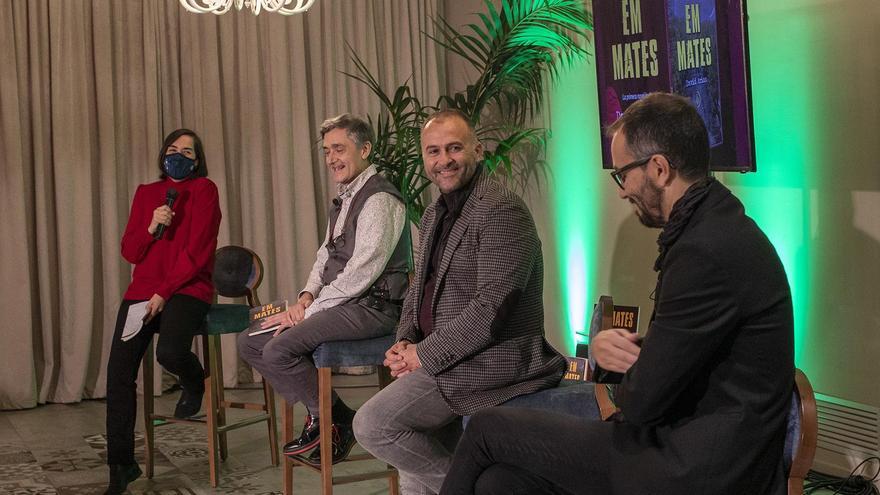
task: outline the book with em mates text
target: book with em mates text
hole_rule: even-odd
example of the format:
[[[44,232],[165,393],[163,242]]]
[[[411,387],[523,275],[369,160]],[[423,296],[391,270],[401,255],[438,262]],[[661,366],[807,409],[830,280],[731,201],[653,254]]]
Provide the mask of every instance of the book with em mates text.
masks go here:
[[[248,335],[253,336],[269,332],[273,332],[278,329],[281,325],[276,325],[266,328],[261,327],[262,323],[272,316],[282,313],[288,309],[288,300],[277,300],[263,305],[254,307],[249,310],[249,318]]]

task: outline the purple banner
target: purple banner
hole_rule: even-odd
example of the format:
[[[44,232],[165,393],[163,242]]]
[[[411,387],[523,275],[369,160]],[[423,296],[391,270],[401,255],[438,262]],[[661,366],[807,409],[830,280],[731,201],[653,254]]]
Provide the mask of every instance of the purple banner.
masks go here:
[[[709,133],[711,152],[710,169],[715,170],[755,171],[746,42],[744,0],[593,0],[593,7],[600,118],[603,128],[616,120],[628,106],[650,92],[659,91],[673,92],[690,98],[703,118]],[[603,136],[603,163],[606,168],[611,168],[610,141]]]

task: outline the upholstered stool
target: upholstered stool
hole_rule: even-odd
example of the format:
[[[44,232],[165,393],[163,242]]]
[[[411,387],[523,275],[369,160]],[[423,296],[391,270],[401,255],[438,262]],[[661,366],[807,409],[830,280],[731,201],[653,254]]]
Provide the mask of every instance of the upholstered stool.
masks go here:
[[[274,393],[267,382],[263,380],[263,403],[227,402],[224,397],[221,343],[221,335],[239,333],[247,328],[249,323],[248,308],[260,304],[255,292],[262,279],[262,264],[256,254],[244,247],[228,246],[217,250],[215,257],[215,285],[219,294],[229,297],[246,297],[248,304],[212,304],[200,334],[205,372],[205,417],[181,419],[155,413],[153,393],[153,343],[151,342],[142,361],[144,389],[143,413],[145,424],[146,476],[150,479],[153,475],[154,427],[172,423],[197,423],[207,425],[209,466],[211,487],[216,487],[219,479],[219,462],[227,458],[227,432],[262,421],[267,421],[270,453],[272,465],[278,466],[279,458]],[[256,410],[261,412],[233,423],[226,422],[227,408]]]
[[[569,380],[562,380],[558,386],[533,393],[516,397],[500,405],[499,407],[518,407],[545,410],[551,412],[569,415],[584,419],[600,419],[599,411],[594,394],[594,384],[590,382]],[[462,420],[463,428],[467,426],[470,416],[464,416]]]
[[[331,495],[334,486],[381,478],[388,478],[389,494],[398,495],[398,474],[395,468],[389,466],[385,469],[344,476],[333,476],[332,451],[332,436],[324,433],[332,430],[332,377],[331,368],[336,367],[363,366],[376,366],[377,370],[379,390],[392,381],[388,369],[382,365],[385,353],[395,342],[395,335],[388,335],[383,337],[359,340],[328,342],[319,346],[312,354],[313,362],[318,369],[319,385],[319,423],[322,434],[320,438],[321,467],[314,467],[297,459],[285,456],[286,460],[283,475],[283,495],[293,495],[293,467],[302,466],[321,474],[322,495]],[[282,414],[283,442],[293,441],[294,430],[293,405],[285,402]],[[349,456],[344,462],[351,462],[375,459],[370,454],[358,454]]]

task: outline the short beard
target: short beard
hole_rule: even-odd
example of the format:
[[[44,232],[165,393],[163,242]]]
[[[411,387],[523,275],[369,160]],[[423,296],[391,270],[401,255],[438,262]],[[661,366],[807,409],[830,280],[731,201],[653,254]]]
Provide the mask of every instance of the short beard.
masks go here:
[[[663,228],[666,222],[662,215],[662,199],[663,191],[646,180],[640,192],[638,203],[634,203],[636,207],[636,213],[641,223],[648,228]],[[652,210],[657,213],[651,213]]]

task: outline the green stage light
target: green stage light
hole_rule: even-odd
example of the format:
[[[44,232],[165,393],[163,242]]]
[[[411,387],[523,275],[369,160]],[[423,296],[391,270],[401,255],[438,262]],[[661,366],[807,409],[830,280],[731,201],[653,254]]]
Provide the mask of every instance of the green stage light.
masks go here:
[[[588,314],[597,295],[597,250],[603,206],[602,188],[608,185],[602,180],[601,159],[594,59],[590,57],[568,69],[551,89],[550,123],[553,134],[548,144],[548,159],[553,175],[550,183],[552,191],[555,240],[561,298],[559,309],[564,316],[563,331],[568,352],[573,355],[575,344],[586,340],[583,335],[588,331]]]

